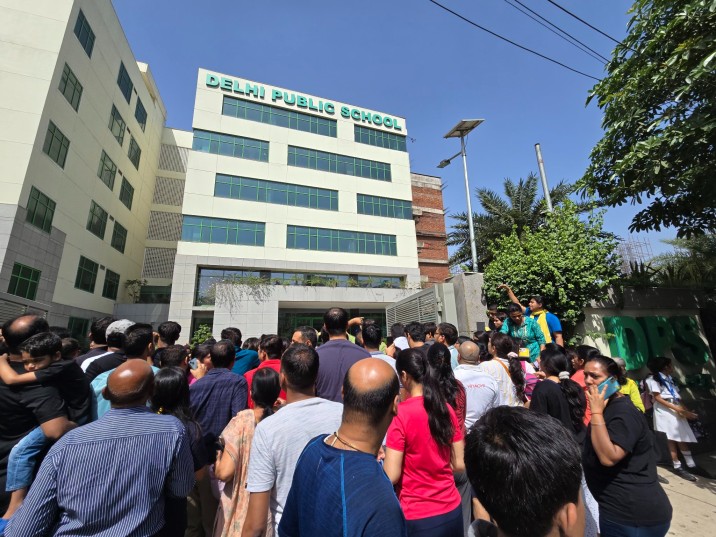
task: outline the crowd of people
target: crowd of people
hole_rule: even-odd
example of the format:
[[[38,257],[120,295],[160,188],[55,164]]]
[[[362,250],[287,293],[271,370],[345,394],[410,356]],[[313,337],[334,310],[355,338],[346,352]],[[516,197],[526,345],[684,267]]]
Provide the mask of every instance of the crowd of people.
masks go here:
[[[688,443],[696,442],[687,420],[697,417],[682,404],[668,358],[652,358],[644,395],[626,375],[624,365],[591,347],[565,348],[558,318],[545,310],[543,298],[534,295],[525,309],[509,287],[503,286],[511,301],[506,310],[490,306],[487,330],[463,337],[451,323],[396,323],[386,335],[378,322],[350,316],[339,306],[325,312],[322,330],[297,326],[289,339],[272,333],[244,340],[238,327],[226,327],[219,336],[192,347],[180,343],[183,328],[171,320],[158,326],[105,317],[91,323],[87,353],[64,329],[51,327],[40,316],[24,315],[3,323],[0,363],[0,533],[8,537],[69,536],[321,536],[463,536],[537,537],[548,536],[665,536],[671,523],[671,506],[657,475],[653,435],[642,400],[652,407],[654,428],[667,434],[675,472],[686,479],[697,479],[679,463],[694,466]]]

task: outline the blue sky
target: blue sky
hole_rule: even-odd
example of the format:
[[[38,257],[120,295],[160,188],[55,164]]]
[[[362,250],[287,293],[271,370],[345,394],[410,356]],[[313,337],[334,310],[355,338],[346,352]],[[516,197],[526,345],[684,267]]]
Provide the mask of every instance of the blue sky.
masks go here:
[[[114,5],[137,60],[149,63],[168,111],[167,126],[191,130],[196,71],[200,67],[405,117],[407,121],[411,167],[415,172],[441,176],[446,184],[444,203],[451,213],[465,210],[464,183],[459,159],[441,171],[435,165],[459,150],[459,142],[442,137],[460,118],[485,118],[485,122],[468,139],[468,165],[471,187],[484,186],[501,191],[503,177],[517,179],[537,170],[534,143],[541,143],[549,184],[564,180],[574,183],[586,169],[590,151],[602,134],[600,109],[584,104],[594,81],[561,68],[480,31],[425,0],[300,1],[180,0],[114,0]],[[500,34],[593,76],[604,76],[603,66],[523,15],[503,0],[440,0],[444,5]],[[631,2],[623,0],[590,1],[562,0],[558,3],[620,40],[625,34]],[[544,0],[522,0],[526,5],[581,39],[604,56],[610,57],[613,43],[568,16]],[[635,207],[629,204],[607,211],[605,227],[625,238]],[[660,233],[639,234],[649,240],[655,253],[670,249],[659,241],[676,235],[670,230]]]

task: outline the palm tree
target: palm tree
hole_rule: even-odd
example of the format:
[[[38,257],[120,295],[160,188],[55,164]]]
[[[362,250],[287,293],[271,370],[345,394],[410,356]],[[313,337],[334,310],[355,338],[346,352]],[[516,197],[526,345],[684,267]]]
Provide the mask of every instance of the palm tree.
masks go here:
[[[478,260],[478,267],[483,268],[491,259],[490,242],[503,235],[509,234],[515,225],[520,236],[526,229],[536,230],[543,222],[547,209],[545,198],[538,195],[538,178],[531,172],[526,179],[520,178],[516,183],[509,178],[505,178],[503,184],[504,198],[494,191],[486,188],[476,188],[476,196],[483,212],[472,214]],[[448,215],[456,222],[447,236],[447,245],[459,247],[450,258],[451,266],[470,263],[471,255],[469,239],[469,229],[466,212]],[[561,182],[549,190],[553,205],[557,205],[565,201],[574,190],[571,185]]]

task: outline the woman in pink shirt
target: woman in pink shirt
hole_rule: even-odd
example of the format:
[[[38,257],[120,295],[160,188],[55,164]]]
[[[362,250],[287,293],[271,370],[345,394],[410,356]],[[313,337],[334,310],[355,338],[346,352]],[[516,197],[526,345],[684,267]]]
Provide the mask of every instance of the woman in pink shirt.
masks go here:
[[[384,469],[391,481],[399,487],[399,498],[407,523],[409,537],[449,537],[463,534],[461,498],[454,481],[453,472],[464,472],[463,453],[464,449],[463,434],[454,410],[448,404],[441,390],[438,372],[429,364],[425,353],[415,347],[400,352],[395,362],[403,386],[410,396],[398,406],[398,415],[393,419],[387,433]]]

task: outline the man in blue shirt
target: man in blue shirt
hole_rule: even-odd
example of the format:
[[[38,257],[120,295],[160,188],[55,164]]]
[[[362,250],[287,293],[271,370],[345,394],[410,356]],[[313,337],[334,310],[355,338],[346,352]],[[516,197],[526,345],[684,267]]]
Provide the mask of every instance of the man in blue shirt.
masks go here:
[[[105,397],[112,402],[112,409],[97,421],[69,432],[51,448],[22,507],[10,521],[5,531],[5,537],[147,535],[182,535],[186,524],[185,499],[194,482],[193,463],[186,431],[182,423],[173,416],[154,414],[145,406],[153,390],[153,374],[149,364],[140,360],[131,360],[119,366],[110,376],[105,391]]]
[[[397,412],[399,385],[395,371],[385,362],[376,358],[368,358],[358,362],[349,369],[343,384],[343,413],[341,425],[334,434],[317,436],[304,448],[295,470],[292,484],[278,529],[279,537],[318,535],[325,537],[383,536],[398,537],[407,535],[406,522],[391,483],[376,459],[387,429]]]
[[[242,333],[237,327],[229,327],[222,330],[221,335],[221,340],[229,340],[234,344],[235,350],[235,359],[234,364],[231,369],[233,373],[243,376],[245,373],[258,367],[260,363],[257,351],[249,349],[242,349]]]

